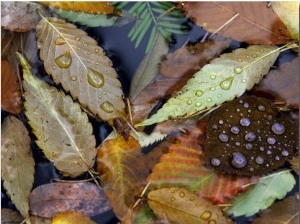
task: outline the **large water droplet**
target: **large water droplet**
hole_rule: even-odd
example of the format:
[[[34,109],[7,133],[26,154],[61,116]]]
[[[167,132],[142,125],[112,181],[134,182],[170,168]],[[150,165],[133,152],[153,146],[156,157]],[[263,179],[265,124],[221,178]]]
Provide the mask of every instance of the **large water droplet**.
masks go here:
[[[238,134],[240,130],[237,126],[233,126],[232,128],[231,126],[231,132],[234,134]]]
[[[247,160],[246,158],[242,153],[238,152],[234,152],[232,155],[231,165],[236,168],[242,168],[246,166],[247,164]]]
[[[271,144],[275,144],[276,143],[276,139],[273,137],[268,137],[267,140],[268,143]]]
[[[103,74],[100,73],[92,69],[88,68],[88,80],[89,84],[96,88],[101,88],[104,84],[104,79]]]
[[[191,105],[192,103],[191,99],[190,101],[189,99],[187,102],[188,105]]]
[[[61,55],[56,58],[55,59],[55,63],[61,68],[68,68],[70,67],[72,63],[72,59],[71,55],[69,51],[65,52],[65,53]]]
[[[243,126],[249,126],[251,122],[250,121],[248,118],[243,118],[240,120],[240,124]]]
[[[254,133],[250,132],[248,132],[245,136],[245,140],[251,142],[255,140],[256,139],[256,135]]]
[[[271,129],[275,134],[279,134],[280,135],[284,133],[285,131],[285,126],[283,124],[279,123],[274,123],[271,128]]]
[[[220,159],[216,158],[212,158],[211,160],[211,164],[214,166],[219,166],[221,162]]]
[[[201,97],[203,95],[203,91],[199,90],[198,91],[197,90],[195,94],[197,97]]]
[[[264,158],[260,156],[258,156],[258,158],[257,156],[255,160],[257,164],[263,164],[264,162]]]
[[[112,113],[114,111],[114,107],[110,102],[106,101],[104,102],[100,105],[100,107],[101,109],[108,113]]]
[[[234,73],[239,74],[241,74],[243,71],[243,67],[239,66],[240,67],[235,67],[234,69]]]
[[[228,135],[227,135],[223,133],[222,133],[219,135],[219,139],[223,142],[227,142],[228,140]]]
[[[179,196],[182,198],[186,197],[185,196],[185,194],[182,190],[180,193],[179,191]]]
[[[209,220],[211,218],[212,214],[213,213],[209,211],[205,211],[201,214],[200,218],[204,220]]]
[[[220,83],[220,87],[224,90],[229,90],[231,86],[233,81],[233,77],[230,77],[226,79]]]
[[[57,45],[62,45],[66,43],[65,39],[63,37],[59,36],[60,37],[57,37],[54,43]]]
[[[286,150],[283,150],[282,153],[283,156],[288,156],[289,154],[290,153]]]

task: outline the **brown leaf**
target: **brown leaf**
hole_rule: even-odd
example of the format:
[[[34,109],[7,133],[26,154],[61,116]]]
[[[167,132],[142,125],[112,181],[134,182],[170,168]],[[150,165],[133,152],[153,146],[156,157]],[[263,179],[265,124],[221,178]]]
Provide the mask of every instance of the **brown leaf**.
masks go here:
[[[127,141],[121,136],[115,139],[105,141],[98,150],[97,159],[97,169],[102,179],[106,184],[104,188],[105,193],[109,200],[111,206],[112,206],[115,213],[121,220],[128,210],[132,206],[135,201],[135,195],[138,189],[143,183],[149,172],[144,155],[142,154],[140,144],[132,137],[130,135]]]
[[[62,182],[58,183],[53,183],[42,185],[34,189],[31,193],[29,200],[31,213],[34,215],[43,217],[47,218],[51,218],[57,214],[57,213],[61,213],[69,210],[73,210],[81,213],[87,216],[94,216],[105,212],[111,209],[105,196],[102,188],[100,188],[96,185],[88,182],[80,183],[69,183]]]
[[[52,224],[96,224],[96,222],[92,221],[89,217],[85,216],[82,214],[78,212],[72,211],[66,211],[55,215],[52,220]]]
[[[299,199],[297,199],[295,195],[294,195],[287,197],[281,201],[275,203],[269,208],[264,210],[259,214],[259,218],[258,218],[252,223],[255,224],[263,224],[267,223],[278,224],[298,224],[299,222]]]
[[[296,154],[292,159],[288,160],[292,167],[293,171],[299,175],[299,154]]]
[[[214,32],[239,12],[239,15],[230,23],[218,33],[223,36],[232,38],[241,42],[246,42],[250,44],[274,44],[274,45],[286,43],[292,40],[292,39],[287,29],[278,16],[273,11],[271,7],[268,7],[264,2],[185,2],[179,6],[184,12],[186,16],[190,18],[198,25],[210,32]]]
[[[1,224],[8,224],[21,223],[24,218],[20,215],[20,213],[14,210],[6,208],[1,208]]]
[[[38,9],[44,16],[48,16],[49,14],[45,8],[42,5],[31,2],[25,2],[5,1],[1,1],[1,27],[8,30],[19,32],[25,32],[34,29],[37,23],[40,19],[40,17],[36,12]]]
[[[9,62],[5,60],[1,60],[1,108],[6,111],[15,114],[17,114],[21,112],[22,106],[21,93],[19,87],[17,76],[14,72],[13,68]]]
[[[31,224],[50,224],[52,223],[51,219],[41,217],[37,216],[33,216],[33,214],[30,218]]]

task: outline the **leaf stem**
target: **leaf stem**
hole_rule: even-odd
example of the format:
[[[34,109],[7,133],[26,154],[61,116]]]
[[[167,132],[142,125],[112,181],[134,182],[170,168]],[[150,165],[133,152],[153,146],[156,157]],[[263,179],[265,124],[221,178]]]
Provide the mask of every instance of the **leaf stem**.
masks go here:
[[[215,31],[209,38],[213,38],[211,37],[213,36],[222,29],[226,26],[236,18],[239,16],[239,13],[236,14],[230,19]]]

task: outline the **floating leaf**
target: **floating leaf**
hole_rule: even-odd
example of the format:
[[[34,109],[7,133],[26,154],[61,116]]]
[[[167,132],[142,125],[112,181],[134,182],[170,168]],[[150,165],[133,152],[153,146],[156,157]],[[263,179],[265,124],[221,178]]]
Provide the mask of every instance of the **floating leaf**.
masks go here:
[[[1,108],[6,111],[15,114],[17,114],[21,112],[22,106],[21,93],[20,91],[17,77],[13,70],[13,68],[9,62],[5,60],[1,60]]]
[[[89,123],[87,115],[81,111],[80,105],[72,101],[71,97],[67,96],[62,92],[58,92],[56,88],[50,86],[46,83],[31,74],[30,68],[23,56],[19,54],[23,69],[25,97],[26,102],[24,104],[26,111],[26,115],[37,139],[36,143],[41,148],[48,159],[54,162],[54,166],[58,169],[62,171],[64,175],[76,176],[91,169],[94,163],[96,153],[95,144],[95,138],[92,134],[92,125]]]
[[[287,193],[292,190],[295,184],[295,179],[289,170],[281,170],[283,171],[276,172],[264,177],[260,178],[259,182],[245,193],[241,194],[236,198],[228,203],[233,205],[225,212],[229,215],[233,214],[235,216],[239,216],[243,215],[248,216],[252,216],[260,210],[268,208],[276,199],[280,199],[284,198]]]
[[[137,125],[138,126],[143,126],[161,122],[170,118],[174,118],[193,115],[197,112],[202,111],[206,108],[210,108],[216,105],[219,105],[226,101],[229,101],[242,95],[245,91],[250,89],[262,79],[263,75],[267,74],[280,52],[280,49],[275,46],[262,46],[254,45],[244,49],[238,49],[230,53],[222,54],[220,57],[213,60],[209,64],[205,66],[191,78],[178,94],[167,101],[167,102],[158,112],[148,119]]]
[[[159,219],[167,219],[171,223],[183,224],[188,223],[232,223],[229,218],[224,216],[220,208],[203,198],[194,194],[183,188],[164,188],[159,190],[151,191],[148,195],[148,201],[149,205],[153,211]]]
[[[160,159],[160,162],[153,167],[152,172],[146,179],[153,184],[150,185],[157,187],[163,187],[171,185],[174,186],[185,186],[190,190],[197,191],[199,195],[202,195],[215,203],[221,204],[234,197],[239,192],[245,190],[245,185],[257,182],[257,177],[244,177],[233,175],[217,174],[210,169],[206,168],[204,164],[204,156],[202,151],[202,147],[204,139],[204,135],[203,131],[206,125],[205,123],[200,122],[198,127],[191,130],[185,135],[179,135],[177,138],[177,142],[169,147],[169,153],[164,154]]]
[[[96,224],[96,222],[92,221],[89,217],[85,216],[80,213],[73,211],[67,211],[55,215],[52,220],[52,224],[89,224]]]
[[[1,208],[1,223],[4,224],[9,224],[20,223],[22,222],[24,218],[20,215],[20,213],[14,210],[6,208]]]
[[[293,195],[283,199],[282,201],[276,202],[269,208],[264,210],[259,214],[259,218],[255,219],[253,223],[254,224],[263,224],[267,223],[280,224],[284,223],[289,224],[298,224],[299,222],[299,199],[297,199],[295,195]]]
[[[291,42],[291,37],[285,26],[277,15],[273,12],[272,8],[267,6],[266,3],[260,2],[186,2],[179,7],[184,11],[186,16],[190,18],[198,25],[210,32],[214,32],[235,16],[238,12],[240,14],[224,28],[217,33],[223,36],[232,38],[241,42],[246,42],[250,44],[281,44]]]
[[[40,49],[40,57],[44,64],[46,72],[52,75],[55,83],[61,83],[65,90],[70,92],[73,97],[78,99],[82,106],[88,107],[93,114],[97,114],[102,120],[107,121],[112,124],[114,118],[125,118],[124,109],[125,105],[122,99],[122,94],[121,85],[117,78],[117,73],[112,67],[112,62],[105,54],[102,48],[97,46],[97,42],[86,34],[87,33],[77,28],[72,24],[66,23],[62,20],[54,18],[44,18],[38,23],[37,28],[38,46]],[[49,51],[54,53],[49,54]]]
[[[4,180],[3,185],[11,199],[14,204],[24,218],[29,219],[29,209],[28,200],[29,196],[34,180],[34,167],[35,163],[31,153],[30,144],[30,137],[28,136],[28,132],[22,122],[16,118],[12,116],[7,116],[3,122],[1,129],[1,178]]]
[[[47,218],[51,218],[58,214],[69,210],[73,210],[81,213],[87,216],[94,216],[105,212],[111,209],[105,196],[103,189],[92,183],[86,182],[81,183],[77,182],[70,183],[64,182],[58,183],[53,183],[42,185],[34,189],[31,193],[29,200],[31,213],[34,215],[43,217]]]
[[[115,213],[121,220],[127,211],[135,203],[135,194],[144,181],[149,172],[148,171],[145,158],[141,151],[141,147],[133,137],[129,136],[127,142],[122,135],[117,138],[105,141],[98,150],[97,159],[97,170],[105,183],[104,190]]]
[[[36,3],[30,2],[25,2],[5,1],[1,1],[1,27],[8,30],[19,32],[25,32],[34,29],[36,25],[40,19],[39,15],[35,11],[38,10],[44,15],[48,17],[49,13],[42,5]]]

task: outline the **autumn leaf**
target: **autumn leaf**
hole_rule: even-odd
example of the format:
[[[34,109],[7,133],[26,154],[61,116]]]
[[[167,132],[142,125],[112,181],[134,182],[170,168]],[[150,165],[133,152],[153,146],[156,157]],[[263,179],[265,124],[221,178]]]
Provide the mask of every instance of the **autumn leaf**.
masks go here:
[[[167,120],[170,118],[176,119],[174,118],[185,116],[189,116],[202,111],[206,108],[210,109],[214,106],[231,100],[242,95],[245,91],[250,89],[262,79],[263,75],[267,74],[270,68],[277,58],[281,50],[275,46],[265,46],[253,45],[245,49],[241,48],[236,50],[231,53],[226,53],[211,61],[210,64],[206,65],[190,79],[187,83],[177,94],[177,95],[169,99],[157,113],[153,115],[148,119],[136,125],[137,126],[144,126],[149,125]]]
[[[35,163],[31,153],[30,143],[31,141],[28,132],[22,122],[13,116],[9,116],[4,119],[1,129],[1,177],[3,180],[3,185],[7,193],[12,201],[15,205],[18,210],[24,218],[29,219],[29,209],[28,200],[29,196],[34,180],[34,167]]]
[[[268,7],[264,2],[185,2],[179,6],[184,12],[186,16],[190,18],[198,25],[210,32],[215,32],[228,21],[234,17],[238,13],[237,17],[217,33],[223,36],[229,37],[241,42],[246,42],[250,44],[283,44],[291,41],[291,37],[287,29],[278,16],[273,11],[271,7]]]
[[[124,103],[122,99],[122,94],[121,85],[117,78],[117,73],[112,67],[112,62],[105,54],[102,48],[98,46],[96,41],[87,35],[84,31],[77,29],[74,25],[59,19],[53,18],[44,18],[38,23],[37,28],[38,46],[40,49],[40,57],[44,64],[45,69],[47,73],[52,75],[54,82],[58,84],[61,83],[65,90],[70,92],[74,99],[78,99],[83,107],[88,107],[91,112],[98,115],[102,120],[107,121],[112,124],[114,118],[124,118]],[[49,54],[49,51],[54,53]]]
[[[13,70],[13,68],[9,62],[5,60],[1,60],[1,108],[6,111],[10,113],[17,114],[21,112],[22,106],[21,93],[20,91],[17,77]]]
[[[2,224],[6,224],[21,223],[23,221],[23,217],[16,211],[11,209],[5,208],[1,208],[1,222]]]
[[[292,167],[293,171],[299,175],[299,154],[296,154],[292,159],[288,160]]]
[[[32,191],[29,199],[31,214],[38,216],[48,218],[53,218],[56,214],[66,212],[64,211],[73,210],[79,212],[87,216],[94,216],[105,212],[111,209],[105,196],[103,189],[92,183],[86,182],[81,183],[79,182],[67,183],[69,182],[62,182],[58,183],[53,183],[41,185]]]
[[[149,173],[144,155],[142,154],[140,145],[138,143],[133,137],[129,136],[127,142],[122,135],[117,138],[105,141],[98,150],[97,157],[97,170],[101,178],[106,184],[104,188],[105,193],[117,217],[122,220],[122,218],[135,202],[135,194],[141,185],[145,182],[145,178]]]
[[[233,205],[225,212],[229,215],[233,214],[235,216],[239,216],[243,215],[247,216],[251,216],[259,211],[267,208],[277,199],[281,199],[285,197],[288,192],[292,190],[295,184],[295,179],[289,170],[283,170],[276,172],[264,177],[260,178],[259,182],[245,193],[241,194],[237,197],[228,203]]]
[[[89,224],[96,224],[96,222],[92,221],[89,217],[85,216],[80,213],[73,211],[67,211],[55,215],[52,220],[52,224]]]
[[[174,186],[185,186],[187,189],[198,192],[196,193],[210,199],[213,203],[221,204],[224,203],[228,200],[234,198],[237,193],[246,189],[245,186],[252,183],[253,184],[257,182],[257,177],[243,177],[235,175],[218,174],[204,166],[204,155],[202,151],[204,136],[203,131],[207,123],[203,122],[200,122],[198,128],[191,129],[186,135],[182,134],[177,137],[177,142],[169,147],[169,153],[164,154],[160,159],[159,163],[152,168],[152,173],[147,178],[151,185],[159,188],[171,185]]]
[[[55,167],[60,170],[67,176],[76,176],[91,169],[94,163],[96,153],[95,144],[95,138],[92,134],[92,126],[89,122],[86,114],[82,112],[80,106],[62,92],[60,92],[54,87],[52,87],[43,81],[32,75],[29,65],[21,54],[18,54],[20,58],[23,71],[24,80],[23,85],[25,92],[25,101],[24,105],[26,110],[26,115],[37,139],[36,143],[41,148],[48,159],[53,162]]]
[[[44,15],[48,17],[49,13],[42,5],[36,3],[30,2],[24,2],[6,1],[2,1],[1,4],[1,27],[8,30],[19,32],[25,32],[34,29],[36,25],[40,19],[39,15],[35,11],[38,10]]]
[[[148,195],[148,201],[149,205],[153,211],[159,219],[167,219],[171,223],[183,224],[188,223],[225,223],[232,223],[229,218],[224,216],[220,208],[203,198],[183,188],[164,188],[159,190],[151,191]]]
[[[254,220],[253,224],[263,224],[267,223],[280,224],[284,223],[289,224],[295,224],[299,223],[299,199],[297,199],[295,195],[291,195],[291,196],[285,198],[281,201],[276,202],[271,206],[267,209],[262,211],[259,215],[258,219]]]

